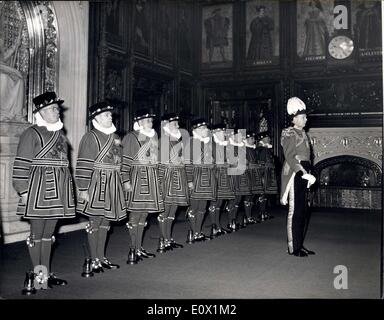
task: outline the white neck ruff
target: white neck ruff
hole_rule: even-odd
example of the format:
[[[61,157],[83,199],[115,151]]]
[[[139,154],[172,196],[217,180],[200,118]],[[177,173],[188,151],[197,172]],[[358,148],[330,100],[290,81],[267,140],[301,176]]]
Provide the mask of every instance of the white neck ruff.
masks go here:
[[[243,142],[246,147],[255,149],[256,147],[256,145],[254,144],[250,145],[252,144],[248,144],[248,143],[245,139]]]
[[[98,130],[108,135],[114,133],[116,130],[116,128],[112,122],[112,127],[106,128],[102,127],[94,118],[92,121],[93,126]]]
[[[204,138],[201,136],[195,131],[193,131],[193,138],[197,139],[205,144],[209,142],[210,141],[210,137],[206,137]]]
[[[39,112],[36,112],[35,115],[36,122],[37,126],[41,127],[44,126],[49,131],[57,131],[62,129],[63,128],[63,124],[60,118],[57,122],[56,122],[52,124],[47,122],[44,120]]]
[[[229,141],[231,145],[240,147],[244,146],[244,143],[242,142],[239,143],[235,142],[230,136]]]
[[[142,126],[139,125],[137,121],[135,122],[133,127],[134,131],[139,131],[139,133],[151,138],[155,136],[156,133],[154,129],[152,128],[149,130],[144,130]]]
[[[163,125],[163,130],[164,128],[165,133],[174,138],[178,140],[179,138],[180,140],[181,134],[180,130],[178,130],[176,134],[171,132],[169,129],[169,128],[166,124],[164,127]]]
[[[265,147],[269,149],[272,148],[272,145],[268,143],[263,143],[265,142],[261,141],[259,142],[262,147]]]
[[[213,137],[213,138],[215,142],[216,143],[221,146],[226,146],[230,143],[229,142],[224,140],[220,140],[214,132]]]

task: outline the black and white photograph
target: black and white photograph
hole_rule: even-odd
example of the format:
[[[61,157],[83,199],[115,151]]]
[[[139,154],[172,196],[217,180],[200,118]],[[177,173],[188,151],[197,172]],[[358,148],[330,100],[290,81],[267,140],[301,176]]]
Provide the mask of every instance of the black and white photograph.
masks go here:
[[[247,319],[265,304],[271,313],[316,303],[325,312],[320,303],[347,301],[382,302],[384,298],[383,227],[383,89],[382,25],[383,3],[379,0],[91,0],[87,1],[0,1],[0,309],[8,303],[53,303],[84,302],[89,309],[115,302],[131,319]]]

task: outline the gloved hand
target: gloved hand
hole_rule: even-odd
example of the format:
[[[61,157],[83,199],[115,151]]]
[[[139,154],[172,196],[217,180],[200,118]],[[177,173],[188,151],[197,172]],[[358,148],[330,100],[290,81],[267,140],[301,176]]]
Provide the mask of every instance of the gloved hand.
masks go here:
[[[302,178],[306,180],[308,180],[307,187],[308,188],[315,183],[316,179],[312,174],[309,174],[307,173],[303,175]]]

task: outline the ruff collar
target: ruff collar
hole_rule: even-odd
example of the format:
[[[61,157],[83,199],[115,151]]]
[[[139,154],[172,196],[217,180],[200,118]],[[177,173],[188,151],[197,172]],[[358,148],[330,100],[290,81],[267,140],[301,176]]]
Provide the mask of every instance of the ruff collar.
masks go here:
[[[263,141],[260,141],[260,144],[261,146],[269,149],[272,148],[272,145],[268,143],[264,143]]]
[[[49,131],[57,131],[62,129],[63,128],[63,124],[60,118],[57,122],[56,122],[52,124],[47,122],[44,120],[39,112],[36,112],[35,115],[36,122],[37,126],[41,127],[44,126]]]
[[[112,122],[112,127],[106,128],[102,127],[94,118],[92,121],[93,127],[107,135],[114,133],[116,130],[116,128]]]
[[[150,138],[154,137],[156,133],[154,129],[153,128],[148,131],[144,130],[143,131],[143,127],[139,125],[137,121],[133,123],[135,124],[134,125],[133,128],[135,131],[139,131],[139,133],[144,135]]]
[[[233,137],[232,139],[230,136],[229,141],[231,145],[240,147],[244,146],[244,143],[242,142],[238,143],[233,140]]]
[[[202,137],[194,131],[193,132],[193,138],[197,139],[205,144],[209,142],[210,141],[210,137],[206,137],[204,138]]]
[[[171,132],[166,124],[164,127],[163,125],[163,128],[165,132],[165,133],[174,138],[178,140],[181,138],[181,133],[179,129],[176,134]]]
[[[214,132],[213,136],[214,142],[221,146],[226,146],[230,143],[229,142],[224,140],[225,141],[223,141],[219,139],[218,138]]]

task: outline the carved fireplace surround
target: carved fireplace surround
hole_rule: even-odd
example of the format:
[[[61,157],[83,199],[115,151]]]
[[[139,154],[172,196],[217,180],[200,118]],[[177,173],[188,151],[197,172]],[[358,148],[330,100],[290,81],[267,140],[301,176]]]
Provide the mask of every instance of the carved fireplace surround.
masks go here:
[[[311,140],[314,157],[314,165],[318,175],[319,180],[315,189],[314,196],[313,205],[319,207],[328,207],[362,209],[381,209],[382,199],[382,144],[383,136],[381,127],[371,127],[367,128],[355,127],[347,128],[313,128],[309,130],[308,134]],[[328,183],[329,176],[325,175],[323,170],[328,167],[334,169],[339,167],[341,171],[339,175],[340,177],[346,174],[345,167],[352,171],[350,185],[341,180],[339,185],[334,183]],[[354,165],[357,170],[353,172]],[[356,177],[362,172],[362,176]],[[371,176],[365,177],[366,174]]]

